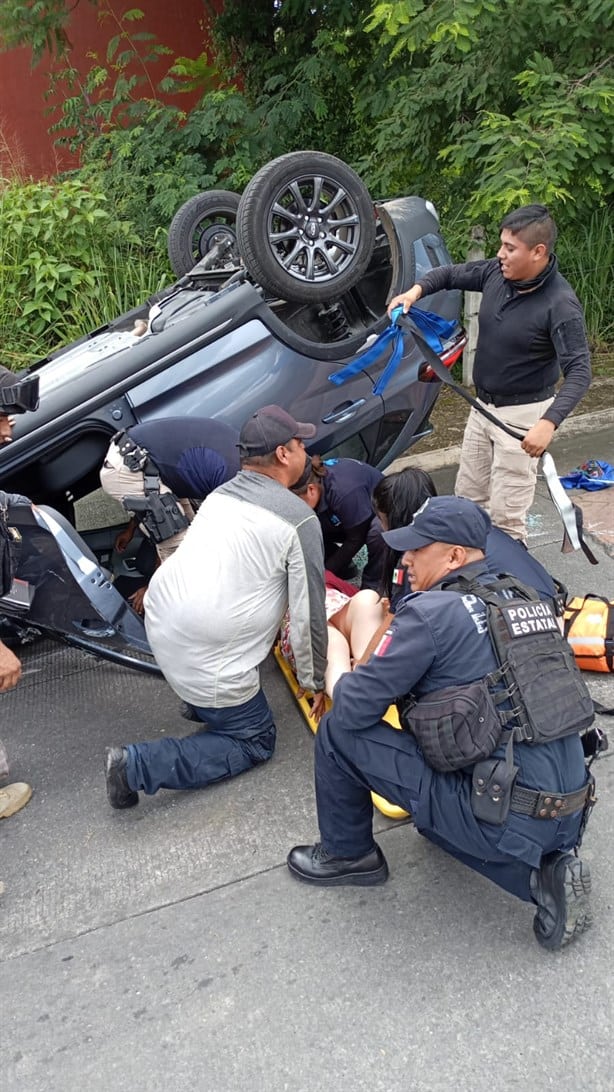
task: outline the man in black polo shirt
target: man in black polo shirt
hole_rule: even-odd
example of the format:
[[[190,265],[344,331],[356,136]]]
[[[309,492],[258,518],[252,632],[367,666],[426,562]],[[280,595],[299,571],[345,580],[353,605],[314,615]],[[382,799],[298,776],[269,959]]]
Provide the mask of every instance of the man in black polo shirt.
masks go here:
[[[405,312],[422,297],[446,288],[482,292],[473,380],[479,401],[504,423],[525,434],[521,444],[472,408],[465,431],[455,492],[487,508],[493,523],[521,541],[526,541],[526,516],[534,497],[538,457],[546,450],[557,428],[575,407],[590,386],[591,366],[582,308],[573,290],[559,272],[553,250],[556,239],[556,225],[543,205],[528,205],[509,214],[500,225],[501,244],[496,258],[433,269],[403,294],[392,299],[388,311],[401,304]],[[555,388],[561,373],[565,379],[555,397]]]

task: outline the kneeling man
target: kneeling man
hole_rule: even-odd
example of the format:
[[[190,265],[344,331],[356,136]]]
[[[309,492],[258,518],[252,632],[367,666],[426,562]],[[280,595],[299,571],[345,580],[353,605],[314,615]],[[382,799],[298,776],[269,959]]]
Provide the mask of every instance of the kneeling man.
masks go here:
[[[260,684],[259,667],[269,653],[289,605],[291,634],[300,686],[314,692],[314,715],[319,716],[324,706],[324,675],[327,639],[324,594],[323,543],[318,519],[290,489],[304,471],[306,455],[303,440],[315,436],[315,425],[297,421],[277,405],[259,409],[242,427],[239,443],[242,471],[206,497],[178,550],[155,572],[145,600],[147,636],[162,672],[173,689],[191,708],[202,729],[183,738],[168,738],[107,748],[105,765],[108,799],[113,808],[127,808],[138,804],[140,790],[151,796],[161,788],[194,789],[231,777],[271,758],[276,734],[273,715]]]
[[[391,548],[401,551],[413,590],[399,605],[394,619],[368,662],[341,677],[334,690],[332,710],[322,718],[315,746],[316,791],[321,843],[293,848],[287,860],[291,874],[304,881],[324,885],[384,883],[388,875],[387,861],[373,839],[371,789],[410,812],[419,832],[473,869],[520,898],[537,905],[534,928],[538,942],[549,949],[560,948],[590,925],[588,866],[574,854],[593,800],[593,779],[587,771],[580,731],[592,721],[592,703],[580,675],[566,665],[567,650],[549,604],[534,601],[520,608],[518,617],[539,619],[514,629],[537,642],[562,642],[556,652],[572,681],[566,735],[561,738],[561,692],[538,686],[536,696],[545,742],[527,741],[526,723],[518,717],[518,686],[511,703],[508,678],[502,678],[487,622],[488,589],[501,583],[487,570],[484,553],[491,520],[485,511],[467,499],[434,496],[421,507],[410,526],[383,534]],[[486,746],[479,760],[465,761],[465,737],[449,740],[450,717],[431,722],[429,738],[418,743],[417,709],[436,692],[448,701],[452,690],[486,679],[494,694],[494,747]],[[406,731],[397,731],[381,720],[390,703],[410,693],[415,704],[406,715]],[[433,760],[440,746],[444,762]]]

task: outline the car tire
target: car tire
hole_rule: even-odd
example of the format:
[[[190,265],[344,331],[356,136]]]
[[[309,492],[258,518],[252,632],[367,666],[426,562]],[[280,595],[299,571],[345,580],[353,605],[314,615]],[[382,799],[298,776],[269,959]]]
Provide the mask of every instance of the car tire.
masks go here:
[[[241,198],[237,215],[237,236],[240,253],[249,274],[269,294],[289,301],[304,302],[321,302],[337,298],[358,282],[368,266],[374,246],[376,225],[373,203],[361,179],[349,166],[334,156],[315,151],[301,151],[280,156],[260,169],[248,184]]]
[[[236,216],[241,196],[231,191],[221,190],[212,190],[200,193],[191,198],[180,207],[170,224],[168,238],[168,254],[172,268],[176,276],[180,277],[191,272],[195,265],[207,256],[218,242],[226,240],[232,244],[220,260],[211,266],[211,273],[221,272],[220,282],[232,273],[240,264],[236,235]]]

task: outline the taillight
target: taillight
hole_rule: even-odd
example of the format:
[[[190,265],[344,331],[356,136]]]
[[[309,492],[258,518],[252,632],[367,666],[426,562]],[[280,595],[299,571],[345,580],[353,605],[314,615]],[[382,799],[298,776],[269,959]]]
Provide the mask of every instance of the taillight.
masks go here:
[[[463,339],[460,343],[456,343],[452,348],[442,353],[440,359],[443,365],[449,369],[459,360],[466,345],[466,339]],[[419,381],[428,382],[437,379],[434,373],[428,364],[425,363],[419,368],[418,377]]]

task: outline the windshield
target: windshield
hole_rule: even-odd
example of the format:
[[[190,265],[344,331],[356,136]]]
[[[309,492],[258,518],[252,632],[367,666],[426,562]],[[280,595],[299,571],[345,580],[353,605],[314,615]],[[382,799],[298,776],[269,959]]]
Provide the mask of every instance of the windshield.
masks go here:
[[[109,357],[125,352],[144,339],[131,331],[115,331],[102,332],[91,339],[68,350],[42,367],[38,373],[40,380],[40,395],[41,399],[55,389],[81,376],[84,372],[94,368],[107,361]]]

